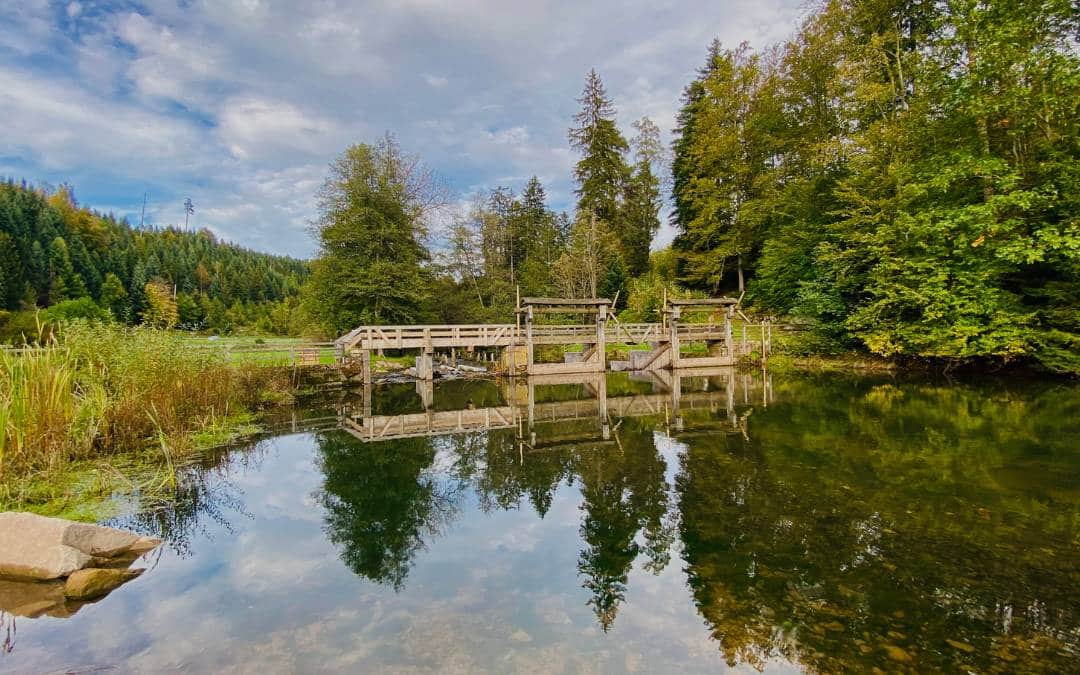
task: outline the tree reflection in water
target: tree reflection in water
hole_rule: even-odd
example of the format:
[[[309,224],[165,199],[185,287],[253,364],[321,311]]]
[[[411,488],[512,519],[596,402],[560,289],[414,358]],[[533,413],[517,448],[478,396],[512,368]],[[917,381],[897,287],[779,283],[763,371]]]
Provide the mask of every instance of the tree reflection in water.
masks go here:
[[[760,382],[743,375],[681,385],[671,407],[623,406],[624,415],[582,415],[493,430],[365,443],[340,430],[316,433],[325,532],[353,573],[400,590],[420,552],[458,517],[467,493],[473,493],[482,512],[530,507],[544,519],[564,485],[580,492],[578,573],[600,628],[611,630],[635,574],[634,565],[658,575],[679,554],[691,599],[728,664],[763,668],[780,659],[820,672],[868,672],[874,669],[1067,672],[1080,656],[1080,473],[1074,444],[1080,436],[1080,400],[1072,388],[1013,391],[996,384],[986,386],[804,377],[780,380],[771,401]],[[237,468],[208,464],[186,483],[192,494],[177,505],[121,524],[164,537],[182,552],[199,518],[221,519],[245,509],[225,477]],[[513,398],[487,383],[473,395],[465,384],[451,388],[453,403],[472,401],[479,407],[505,406]],[[532,402],[540,406],[584,395],[581,386],[547,390]],[[640,384],[613,379],[606,400],[643,395]],[[669,466],[658,446],[658,438],[678,449],[677,466]],[[401,396],[415,409],[418,396]]]
[[[697,605],[730,665],[743,662],[758,667],[778,656],[822,672],[867,672],[876,667],[918,664],[921,671],[1053,672],[1076,660],[1080,638],[1080,573],[1076,551],[1080,502],[1076,483],[1075,428],[1063,436],[1060,421],[1079,419],[1075,396],[1057,397],[1051,392],[1033,399],[955,387],[875,385],[804,380],[788,383],[766,415],[755,415],[749,442],[737,437],[698,438],[687,446],[676,483],[688,583]],[[1017,476],[994,468],[1029,463],[1039,475]],[[1057,483],[1051,492],[1024,488]]]
[[[329,540],[341,548],[341,558],[354,573],[397,589],[402,588],[416,554],[425,547],[425,537],[435,536],[454,519],[461,485],[430,470],[436,453],[429,438],[409,438],[390,443],[361,444],[342,431],[317,434],[319,463],[325,478],[318,497],[325,510],[325,531]]]

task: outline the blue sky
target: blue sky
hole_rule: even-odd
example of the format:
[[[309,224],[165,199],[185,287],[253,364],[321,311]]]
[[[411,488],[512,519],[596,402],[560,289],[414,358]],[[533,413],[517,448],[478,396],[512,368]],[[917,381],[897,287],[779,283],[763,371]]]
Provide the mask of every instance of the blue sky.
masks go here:
[[[324,178],[327,164],[349,144],[373,140],[387,131],[439,173],[461,203],[478,189],[506,185],[518,190],[533,173],[546,185],[553,208],[570,210],[573,200],[571,171],[575,158],[565,138],[587,70],[596,67],[616,104],[619,124],[629,137],[633,120],[649,115],[669,139],[681,91],[703,61],[707,44],[715,36],[731,47],[744,40],[759,48],[790,36],[806,6],[798,0],[759,0],[574,2],[458,0],[390,0],[383,2],[272,2],[264,0],[149,0],[145,2],[49,2],[45,0],[10,0],[0,4],[0,175],[41,183],[71,182],[81,203],[138,221],[144,192],[149,194],[147,221],[160,225],[183,223],[183,197],[190,196],[197,210],[191,224],[255,249],[307,257],[315,250],[307,226],[314,216],[314,194]],[[658,241],[671,240],[666,225]]]

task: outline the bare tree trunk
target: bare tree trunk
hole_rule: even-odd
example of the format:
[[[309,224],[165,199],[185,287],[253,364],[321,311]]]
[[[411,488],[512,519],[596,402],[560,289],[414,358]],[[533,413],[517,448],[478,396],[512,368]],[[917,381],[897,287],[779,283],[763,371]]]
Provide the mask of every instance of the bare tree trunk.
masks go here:
[[[740,294],[744,292],[744,274],[742,262],[742,257],[740,252],[737,257],[738,291],[739,289]]]

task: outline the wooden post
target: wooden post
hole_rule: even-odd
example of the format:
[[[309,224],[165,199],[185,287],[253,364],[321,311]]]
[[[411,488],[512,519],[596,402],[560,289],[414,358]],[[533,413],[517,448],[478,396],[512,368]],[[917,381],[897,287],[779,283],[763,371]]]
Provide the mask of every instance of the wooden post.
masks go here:
[[[361,367],[363,384],[368,385],[372,383],[372,371],[371,354],[370,350],[365,349],[360,351]]]
[[[684,421],[680,410],[681,404],[681,382],[682,378],[676,371],[672,378],[671,392],[672,404],[672,414],[674,418],[674,424],[676,431],[682,431],[684,427]]]
[[[417,382],[416,383],[416,389],[421,399],[423,407],[425,411],[430,411],[433,406],[433,380],[422,380]]]
[[[433,379],[433,358],[431,353],[425,349],[420,355],[416,357],[415,364],[417,379],[426,381]]]
[[[735,362],[735,357],[734,342],[732,332],[732,320],[734,313],[734,309],[729,307],[725,314],[724,323],[724,338],[729,360],[733,366]]]
[[[764,319],[761,324],[761,347],[762,351],[761,360],[763,367],[766,362],[767,348],[766,327]]]
[[[607,317],[607,305],[599,305],[596,320],[596,349],[598,353],[599,371],[603,373],[606,369],[606,340],[605,329]]]
[[[610,429],[608,421],[608,406],[606,380],[606,374],[602,371],[596,384],[599,414],[602,432],[602,438],[609,441],[610,435]]]
[[[680,315],[680,310],[678,306],[672,306],[668,323],[669,329],[671,356],[671,368],[677,370],[680,366],[680,348],[678,331],[678,327]]]
[[[531,305],[527,307],[525,314],[526,330],[526,372],[531,374],[533,370],[534,358],[533,329],[533,309]]]

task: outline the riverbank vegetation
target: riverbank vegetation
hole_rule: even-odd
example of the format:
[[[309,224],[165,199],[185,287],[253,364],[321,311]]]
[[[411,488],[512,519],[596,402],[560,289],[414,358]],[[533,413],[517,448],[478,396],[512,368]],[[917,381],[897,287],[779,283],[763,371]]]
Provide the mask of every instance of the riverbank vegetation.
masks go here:
[[[9,183],[0,186],[0,328],[10,341],[31,333],[36,319],[55,325],[71,317],[92,317],[218,333],[234,331],[333,338],[359,324],[512,322],[515,296],[609,297],[622,320],[655,321],[663,297],[727,294],[742,297],[744,312],[805,326],[794,352],[852,353],[938,365],[992,367],[1017,363],[1063,373],[1080,373],[1080,99],[1079,18],[1068,0],[1015,3],[932,3],[908,0],[826,0],[815,5],[790,40],[778,45],[709,45],[705,64],[685,89],[670,149],[648,117],[620,126],[614,101],[596,71],[589,71],[566,141],[576,155],[574,204],[569,213],[552,209],[540,178],[479,191],[462,208],[431,170],[390,136],[350,147],[334,162],[317,199],[318,258],[311,263],[259,254],[218,242],[207,232],[136,228],[78,207],[69,188],[48,192]],[[670,248],[652,252],[667,192],[676,236]]]
[[[45,343],[18,353],[0,351],[0,509],[13,505],[62,510],[76,482],[71,475],[86,468],[112,470],[107,460],[114,457],[125,465],[139,464],[167,470],[197,449],[227,441],[237,431],[250,430],[253,412],[289,396],[289,378],[279,369],[260,368],[256,364],[230,361],[219,351],[190,349],[179,335],[158,329],[76,321],[67,324]],[[113,480],[102,483],[110,490],[124,481]]]
[[[748,312],[786,317],[808,328],[795,351],[850,352],[953,366],[1023,363],[1058,372],[1080,373],[1080,113],[1080,63],[1074,39],[1080,23],[1067,0],[1020,3],[932,3],[889,0],[832,0],[816,6],[789,42],[764,48],[709,46],[706,64],[685,90],[671,157],[673,247],[648,255],[659,221],[667,162],[657,127],[647,119],[637,121],[630,141],[617,125],[615,107],[596,71],[590,71],[567,139],[579,158],[573,172],[578,188],[573,216],[548,209],[543,187],[534,176],[519,195],[504,186],[479,194],[455,220],[439,246],[425,247],[427,214],[444,201],[431,174],[388,137],[376,144],[353,146],[335,165],[322,194],[319,225],[320,252],[309,288],[314,321],[333,334],[359,323],[510,321],[515,294],[617,298],[616,308],[634,320],[654,319],[663,294],[740,295]]]
[[[1005,3],[835,0],[821,4],[789,42],[755,51],[746,43],[731,50],[714,41],[702,70],[685,91],[675,146],[673,193],[680,279],[692,287],[717,293],[734,284],[746,293],[746,302],[766,312],[806,317],[833,349],[860,349],[884,356],[927,357],[951,361],[1032,361],[1054,371],[1080,372],[1080,111],[1080,62],[1076,50],[1078,16],[1068,0]]]

